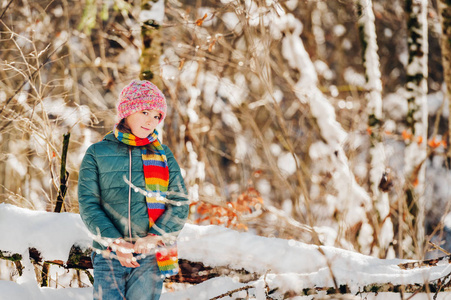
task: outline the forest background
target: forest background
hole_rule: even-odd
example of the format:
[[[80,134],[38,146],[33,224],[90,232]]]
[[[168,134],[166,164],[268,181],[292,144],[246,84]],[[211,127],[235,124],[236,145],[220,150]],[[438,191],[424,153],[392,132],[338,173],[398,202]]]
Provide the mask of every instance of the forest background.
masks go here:
[[[0,15],[0,142],[0,201],[35,210],[55,211],[58,195],[64,199],[63,211],[78,213],[77,178],[79,165],[87,147],[111,130],[116,121],[115,106],[118,94],[129,81],[138,77],[154,81],[166,94],[169,108],[168,116],[161,129],[163,142],[170,146],[183,170],[191,204],[190,223],[217,224],[259,235],[338,247],[382,258],[423,258],[433,256],[431,250],[451,251],[447,224],[451,179],[449,167],[450,27],[450,1],[269,1],[65,1],[44,1],[2,0]],[[62,151],[64,136],[70,137],[67,158]]]

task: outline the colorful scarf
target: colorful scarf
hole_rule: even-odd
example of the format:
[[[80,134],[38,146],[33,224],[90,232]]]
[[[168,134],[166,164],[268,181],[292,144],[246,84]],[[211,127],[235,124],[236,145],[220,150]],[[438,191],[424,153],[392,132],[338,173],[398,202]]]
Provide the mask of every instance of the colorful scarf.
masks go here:
[[[132,146],[141,146],[142,153],[143,167],[147,194],[146,197],[147,209],[149,217],[149,228],[153,226],[158,218],[165,212],[165,200],[168,189],[169,176],[169,172],[166,155],[164,150],[158,139],[156,130],[146,138],[140,138],[130,133],[124,133],[120,131],[115,127],[114,132],[115,137],[122,143]],[[171,276],[178,273],[178,268],[177,251],[175,247],[157,249],[156,257],[157,262],[162,275],[167,276]],[[152,150],[146,149],[145,145],[151,145]]]

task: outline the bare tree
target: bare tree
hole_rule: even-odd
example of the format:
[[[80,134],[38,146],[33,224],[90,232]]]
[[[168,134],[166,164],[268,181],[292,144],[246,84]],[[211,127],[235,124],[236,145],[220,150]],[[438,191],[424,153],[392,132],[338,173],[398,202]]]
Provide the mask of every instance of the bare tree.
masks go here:
[[[140,77],[142,79],[154,82],[158,87],[162,88],[162,82],[160,76],[160,57],[163,51],[162,25],[164,18],[164,11],[165,5],[164,0],[154,1],[148,0],[142,2],[140,14],[142,42],[142,51],[140,59],[141,70]]]
[[[362,0],[357,2],[359,21],[359,30],[362,47],[362,54],[365,71],[367,108],[368,118],[368,128],[370,139],[370,147],[369,151],[370,157],[370,191],[372,196],[374,209],[375,213],[372,219],[377,247],[373,247],[373,252],[381,257],[385,257],[386,253],[390,247],[390,244],[393,239],[393,226],[390,216],[390,207],[387,190],[380,189],[379,186],[386,170],[386,157],[383,143],[382,130],[383,121],[382,108],[382,87],[380,67],[376,36],[375,19],[373,11],[373,4],[371,0]]]
[[[417,255],[422,256],[425,238],[424,231],[424,214],[425,162],[427,158],[427,137],[428,115],[426,98],[427,92],[427,79],[428,75],[427,68],[428,39],[427,26],[427,0],[415,1],[408,0],[406,3],[407,25],[408,63],[406,67],[407,76],[406,89],[409,94],[407,98],[408,109],[406,118],[408,134],[412,138],[406,139],[407,143],[405,154],[406,196],[406,203],[405,212],[410,214],[409,220],[407,220],[408,230],[414,239],[410,243],[415,246]],[[403,241],[403,230],[399,229],[399,240]],[[413,249],[402,249],[402,251],[409,253]],[[403,242],[399,245],[406,244]],[[401,250],[399,255],[402,256]]]
[[[451,112],[451,5],[449,1],[441,0],[437,0],[438,8],[438,12],[440,17],[441,31],[441,43],[442,59],[446,89],[446,96],[448,101],[449,108]],[[451,122],[449,119],[448,137],[449,145],[451,144]],[[447,155],[451,158],[451,148],[449,146]]]

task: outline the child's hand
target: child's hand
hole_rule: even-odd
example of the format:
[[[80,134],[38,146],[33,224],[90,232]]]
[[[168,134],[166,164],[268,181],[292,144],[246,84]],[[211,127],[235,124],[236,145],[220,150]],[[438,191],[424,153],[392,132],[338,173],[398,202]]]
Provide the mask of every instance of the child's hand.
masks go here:
[[[134,250],[134,245],[131,243],[127,242],[122,239],[119,239],[117,243],[116,241],[112,247],[113,251],[116,251],[116,254],[121,265],[125,267],[135,268],[140,266],[139,264],[133,256]]]
[[[150,234],[145,237],[141,238],[140,238],[136,241],[134,247],[134,251],[135,253],[148,254],[150,253],[152,249],[155,249],[157,245],[165,245],[162,241],[162,237],[156,235]]]

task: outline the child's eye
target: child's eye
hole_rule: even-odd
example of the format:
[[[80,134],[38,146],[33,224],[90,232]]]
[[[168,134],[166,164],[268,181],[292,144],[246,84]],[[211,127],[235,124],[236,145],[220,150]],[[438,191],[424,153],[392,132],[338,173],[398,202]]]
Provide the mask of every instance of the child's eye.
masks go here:
[[[156,118],[158,120],[162,119],[161,118],[161,115],[158,115],[153,118]]]
[[[146,111],[142,111],[143,114],[147,116],[149,113]]]

